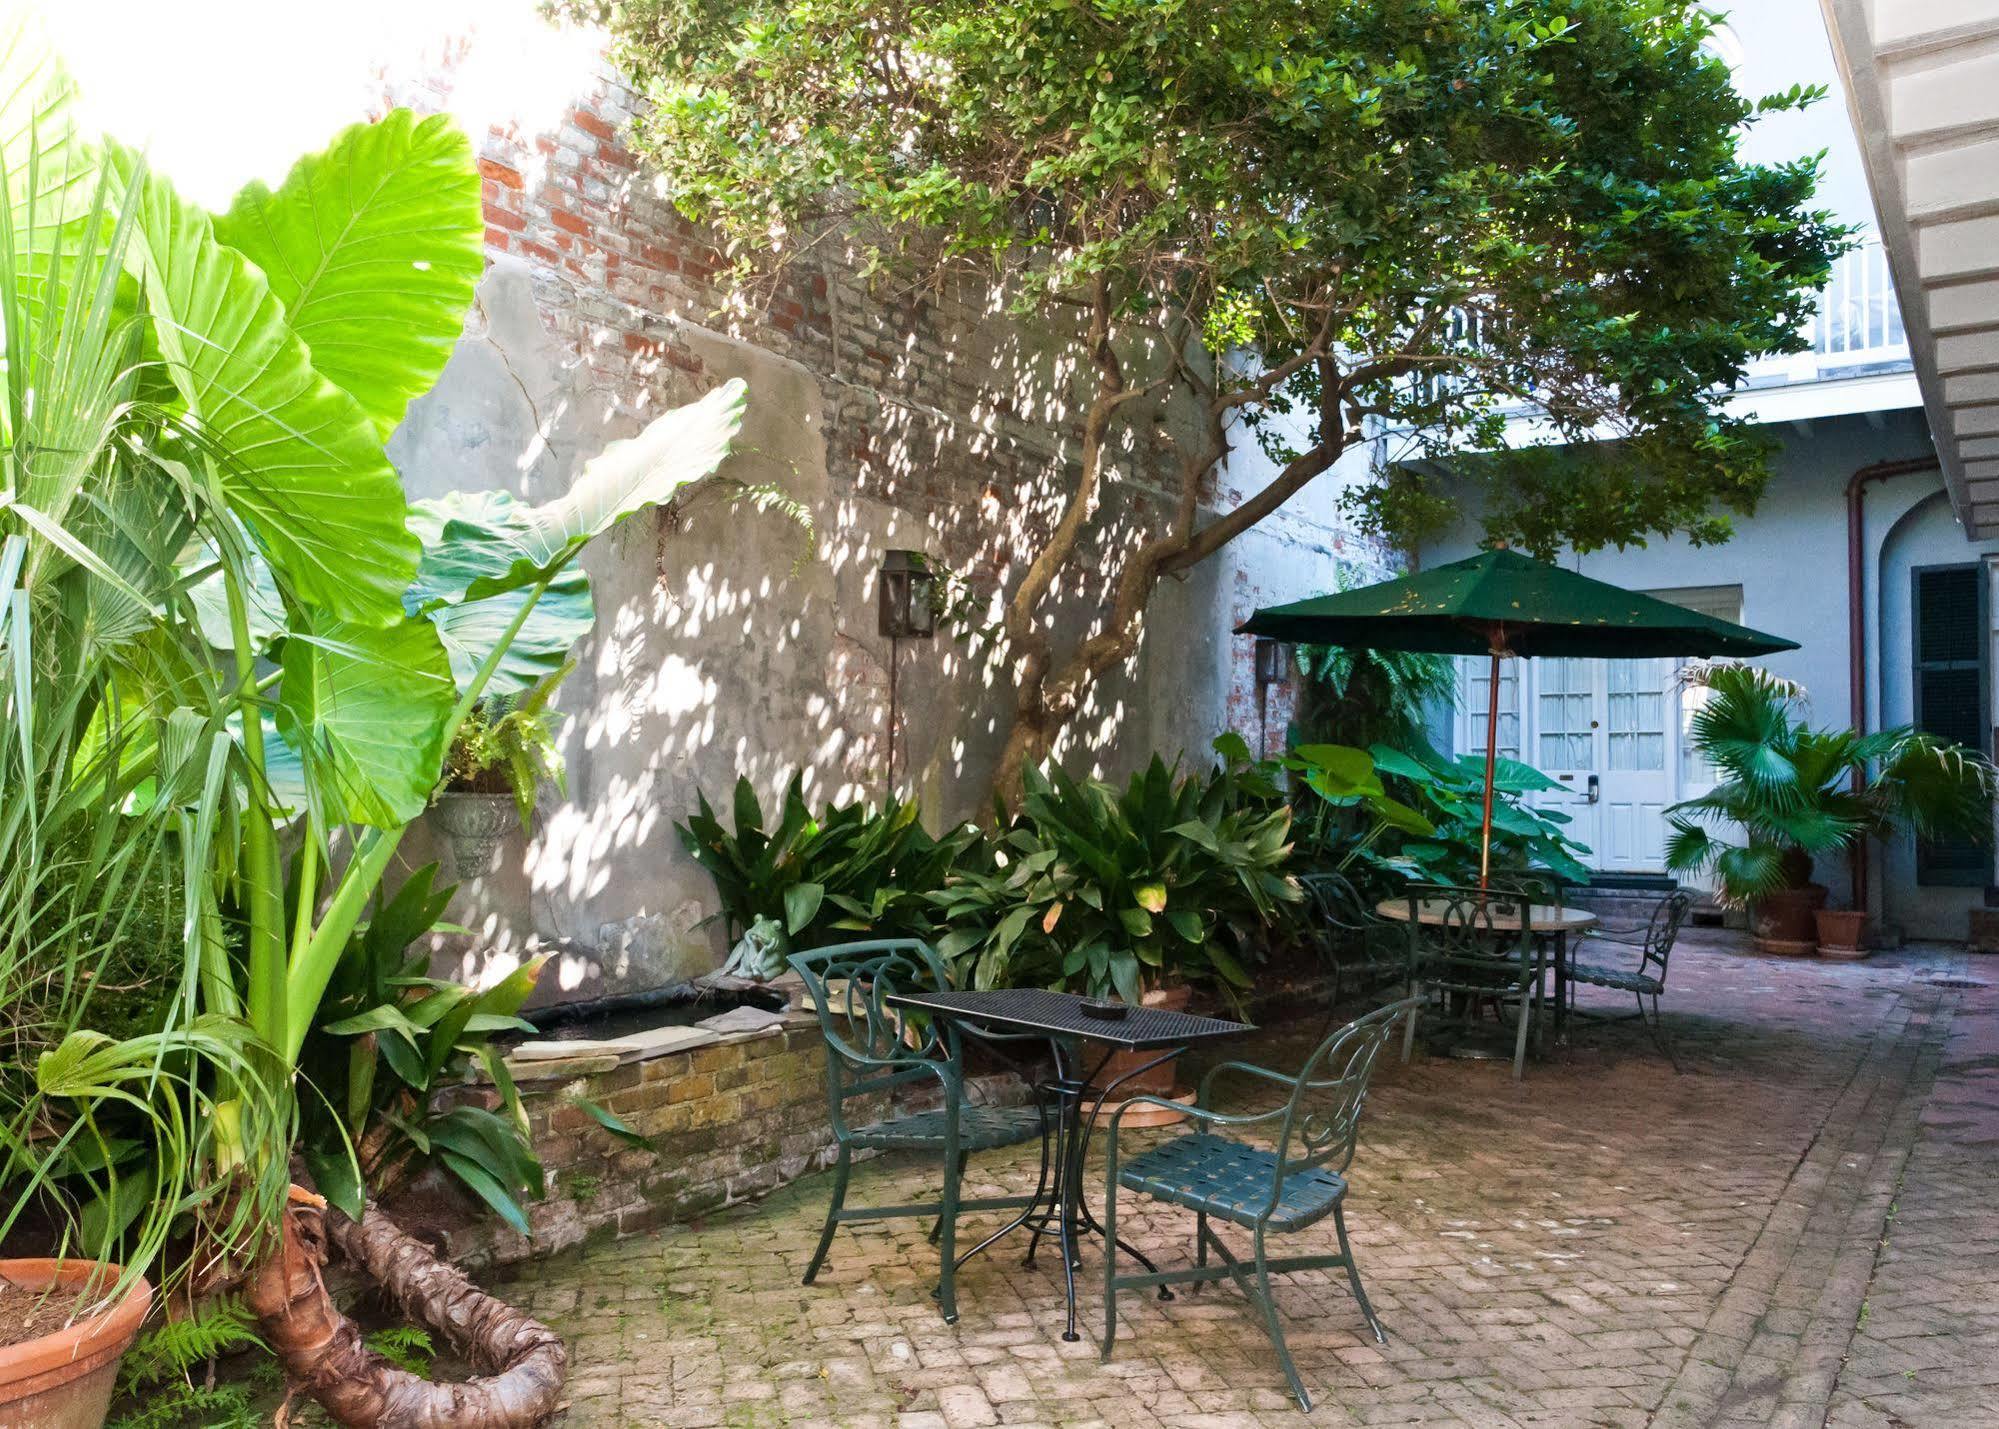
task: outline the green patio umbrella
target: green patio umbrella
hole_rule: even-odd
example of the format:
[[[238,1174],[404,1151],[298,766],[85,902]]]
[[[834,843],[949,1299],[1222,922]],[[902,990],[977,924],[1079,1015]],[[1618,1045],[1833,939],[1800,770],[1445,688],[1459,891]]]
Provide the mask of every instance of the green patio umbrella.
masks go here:
[[[1643,658],[1657,656],[1753,656],[1800,648],[1796,643],[1595,580],[1502,548],[1385,583],[1258,610],[1236,632],[1293,642],[1454,654],[1488,654],[1492,662],[1482,829],[1480,886],[1488,879],[1501,657]]]

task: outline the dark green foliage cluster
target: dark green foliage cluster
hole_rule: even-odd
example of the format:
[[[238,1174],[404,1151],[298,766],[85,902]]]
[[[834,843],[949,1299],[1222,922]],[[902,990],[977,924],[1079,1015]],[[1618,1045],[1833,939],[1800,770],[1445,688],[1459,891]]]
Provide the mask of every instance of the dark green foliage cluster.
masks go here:
[[[968,987],[1043,986],[1135,1000],[1150,986],[1188,983],[1232,1000],[1251,985],[1254,967],[1272,946],[1298,940],[1310,916],[1296,876],[1336,869],[1384,895],[1411,879],[1461,881],[1478,866],[1482,768],[1380,746],[1304,745],[1279,759],[1256,760],[1238,735],[1215,741],[1216,761],[1204,772],[1188,772],[1156,758],[1120,787],[1052,770],[1028,773],[1018,814],[998,804],[991,828],[961,827],[940,841],[921,834],[913,804],[835,808],[810,818],[795,782],[772,832],[747,781],[736,790],[736,831],[724,829],[705,800],[681,833],[715,877],[731,932],[773,919],[796,948],[886,935],[929,938]],[[1526,766],[1507,761],[1499,771],[1494,857],[1496,866],[1585,878],[1559,813],[1531,811],[1521,796],[1557,786]]]
[[[1030,772],[1020,814],[979,848],[981,866],[963,867],[931,898],[941,925],[938,950],[956,965],[965,986],[1051,986],[1137,1002],[1146,984],[1193,983],[1233,997],[1250,985],[1249,965],[1261,956],[1270,925],[1303,895],[1289,872],[1291,811],[1251,767],[1224,767],[1210,777],[1182,774],[1156,757],[1121,790],[1095,780],[1076,780],[1060,771]]]
[[[527,1120],[494,1034],[534,1028],[517,1016],[539,973],[541,960],[531,960],[485,991],[429,976],[430,953],[420,940],[438,929],[456,886],[436,887],[437,865],[421,867],[355,928],[333,973],[300,1063],[316,1094],[302,1098],[302,1148],[319,1190],[351,1215],[359,1217],[364,1192],[380,1195],[426,1164],[436,1164],[521,1232],[528,1230],[522,1202],[542,1196],[545,1178],[530,1146]],[[462,1080],[474,1065],[483,1068],[502,1100],[499,1113],[469,1104],[439,1109],[432,1100],[439,1090]]]
[[[774,822],[767,823],[755,789],[746,778],[738,780],[732,801],[733,832],[725,828],[704,796],[699,796],[698,809],[678,830],[685,849],[712,875],[719,897],[726,936],[732,944],[760,922],[775,929],[778,952],[809,948],[865,936],[921,936],[930,925],[926,894],[942,885],[947,872],[978,836],[969,826],[935,839],[922,828],[916,804],[892,799],[880,811],[866,805],[827,806],[814,817],[796,777],[787,789]]]
[[[1305,645],[1297,648],[1297,667],[1302,680],[1295,719],[1299,743],[1336,743],[1364,748],[1377,744],[1415,748],[1424,742],[1427,712],[1454,707],[1457,687],[1455,660],[1449,655],[1383,649]]]

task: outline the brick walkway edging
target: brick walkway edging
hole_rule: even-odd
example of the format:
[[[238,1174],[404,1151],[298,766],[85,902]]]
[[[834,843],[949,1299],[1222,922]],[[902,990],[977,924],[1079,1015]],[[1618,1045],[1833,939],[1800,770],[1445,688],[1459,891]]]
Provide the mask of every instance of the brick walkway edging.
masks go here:
[[[1842,1095],[1828,1114],[1650,1422],[1658,1429],[1734,1429],[1753,1425],[1795,1429],[1823,1426],[1844,1355],[1860,1317],[1901,1177],[1916,1142],[1921,1112],[1930,1095],[1957,1000],[1931,983],[1905,987],[1896,1013],[1883,1020]]]

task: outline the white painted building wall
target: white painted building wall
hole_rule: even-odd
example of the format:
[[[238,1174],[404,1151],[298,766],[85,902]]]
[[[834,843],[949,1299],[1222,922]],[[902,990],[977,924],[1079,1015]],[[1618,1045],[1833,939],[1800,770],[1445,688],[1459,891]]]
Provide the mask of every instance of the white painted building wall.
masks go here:
[[[1745,146],[1751,158],[1774,160],[1825,150],[1821,203],[1849,222],[1865,225],[1874,247],[1847,260],[1822,306],[1820,323],[1846,330],[1842,339],[1815,341],[1812,353],[1759,362],[1731,407],[1769,430],[1780,442],[1768,491],[1753,518],[1739,521],[1731,542],[1699,550],[1681,538],[1562,559],[1582,574],[1654,592],[1740,586],[1742,623],[1799,641],[1802,648],[1761,662],[1809,690],[1814,723],[1850,725],[1846,485],[1855,470],[1880,461],[1931,457],[1935,452],[1906,338],[1883,304],[1892,305],[1866,165],[1844,101],[1842,77],[1815,0],[1763,0],[1733,8],[1716,46],[1734,65],[1739,89],[1752,96],[1805,84],[1829,85],[1832,97],[1802,113],[1772,116],[1753,127]],[[1942,473],[1924,473],[1870,485],[1864,498],[1862,611],[1865,632],[1864,725],[1875,730],[1914,718],[1911,584],[1916,568],[1999,558],[1999,543],[1969,540],[1951,509]],[[1962,938],[1967,908],[1983,901],[1983,890],[1919,884],[1913,839],[1903,835],[1871,853],[1869,905],[1881,919],[1913,936]],[[1475,507],[1457,529],[1423,546],[1416,556],[1423,567],[1468,555],[1480,544]],[[1524,662],[1521,717],[1530,762],[1538,726],[1539,676]],[[1841,902],[1852,895],[1845,860],[1826,861],[1816,872]],[[1462,746],[1472,731],[1463,711],[1447,723]],[[1692,792],[1672,750],[1676,798]],[[1520,440],[1532,439],[1531,421],[1521,422]]]

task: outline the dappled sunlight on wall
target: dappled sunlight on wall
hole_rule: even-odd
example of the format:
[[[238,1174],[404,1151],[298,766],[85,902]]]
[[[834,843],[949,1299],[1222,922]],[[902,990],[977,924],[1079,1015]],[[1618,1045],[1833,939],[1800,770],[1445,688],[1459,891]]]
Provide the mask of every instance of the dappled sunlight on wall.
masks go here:
[[[1075,477],[1075,435],[1090,383],[1069,333],[1012,318],[1006,295],[976,283],[910,290],[863,276],[858,255],[826,243],[751,292],[731,290],[721,255],[619,141],[635,101],[603,64],[594,33],[549,30],[518,0],[354,1],[338,17],[234,0],[205,0],[211,53],[175,72],[176,96],[118,70],[171,26],[165,15],[134,20],[96,74],[148,127],[157,160],[175,174],[226,153],[241,171],[197,174],[194,192],[217,204],[249,176],[272,178],[344,124],[397,104],[458,114],[479,153],[489,266],[464,335],[437,389],[417,402],[389,448],[413,496],[495,486],[546,501],[602,446],[734,376],[751,390],[746,428],[721,477],[588,551],[598,622],[560,696],[568,794],[545,790],[531,836],[514,838],[497,873],[468,881],[452,914],[470,931],[444,953],[453,974],[490,979],[540,950],[552,954],[541,997],[578,997],[669,982],[709,970],[722,952],[709,879],[682,851],[675,828],[702,791],[722,806],[742,774],[771,811],[793,777],[813,804],[881,798],[888,788],[890,650],[876,630],[876,573],[889,549],[919,549],[949,573],[949,611],[935,640],[900,644],[894,786],[920,799],[933,826],[981,813],[1016,698],[1013,653],[999,631],[1003,603],[1062,511]],[[1329,497],[1307,499],[1182,581],[1166,582],[1138,653],[1090,689],[1055,752],[1072,769],[1116,777],[1157,752],[1199,757],[1229,720],[1237,674],[1227,628],[1247,588],[1288,599],[1319,585],[1341,536]],[[1111,578],[1164,519],[1176,412],[1125,426],[1080,556],[1059,574],[1041,613],[1062,649],[1103,630]],[[1136,345],[1124,355],[1134,373],[1158,368],[1164,356]],[[410,861],[436,856],[426,829],[407,844]]]

